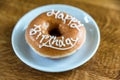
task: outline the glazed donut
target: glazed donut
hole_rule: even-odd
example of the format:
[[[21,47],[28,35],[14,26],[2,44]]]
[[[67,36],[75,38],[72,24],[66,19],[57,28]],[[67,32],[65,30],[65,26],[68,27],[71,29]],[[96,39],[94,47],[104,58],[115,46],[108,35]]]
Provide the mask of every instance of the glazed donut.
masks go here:
[[[85,41],[86,37],[86,30],[84,26],[79,20],[72,16],[64,12],[57,10],[52,10],[42,13],[33,20],[30,23],[27,28],[25,33],[25,37],[26,41],[28,44],[35,52],[44,57],[53,58],[59,58],[68,56],[74,53],[82,46]]]

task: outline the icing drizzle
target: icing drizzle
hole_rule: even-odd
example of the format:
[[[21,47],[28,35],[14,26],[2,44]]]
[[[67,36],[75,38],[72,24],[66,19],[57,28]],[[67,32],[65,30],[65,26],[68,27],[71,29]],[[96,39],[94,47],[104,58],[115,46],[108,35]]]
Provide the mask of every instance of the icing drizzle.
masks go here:
[[[48,16],[48,17],[54,15],[55,17],[55,19],[62,19],[62,20],[65,25],[67,20],[69,20],[69,23],[67,25],[71,27],[71,28],[75,28],[79,31],[81,30],[78,28],[85,25],[83,24],[74,17],[67,14],[65,16],[64,13],[59,11],[56,11],[52,9],[53,10],[51,10],[45,14]]]
[[[78,38],[72,39],[74,38],[66,38],[63,36],[62,35],[59,39],[55,36],[53,36],[45,34],[45,31],[40,29],[42,28],[40,27],[45,26],[43,27],[47,29],[49,26],[49,24],[44,22],[44,23],[40,25],[34,24],[34,27],[30,29],[29,34],[32,41],[40,40],[38,41],[40,42],[36,45],[40,48],[45,47],[49,47],[55,49],[62,50],[66,50],[71,48],[74,47],[79,39]],[[74,17],[67,14],[63,14],[65,13],[58,11],[53,10],[49,11],[45,14],[49,17],[49,16],[53,16],[54,14],[56,20],[57,19],[61,19],[65,25],[66,23],[70,28],[74,28],[78,30],[80,33],[81,36],[81,32],[80,27],[84,26],[83,24]],[[67,24],[66,21],[69,21]]]
[[[74,47],[78,40],[78,38],[74,39],[72,38],[66,38],[66,40],[64,36],[63,36],[59,39],[58,40],[56,36],[52,36],[44,34],[41,30],[41,26],[43,25],[36,25],[35,23],[34,28],[31,28],[29,33],[31,40],[33,40],[34,41],[39,39],[39,48],[42,48],[43,46],[48,47],[55,49],[62,50],[66,50],[71,48]],[[37,35],[34,39],[33,36],[35,35]],[[45,24],[46,23],[42,24],[45,25]]]

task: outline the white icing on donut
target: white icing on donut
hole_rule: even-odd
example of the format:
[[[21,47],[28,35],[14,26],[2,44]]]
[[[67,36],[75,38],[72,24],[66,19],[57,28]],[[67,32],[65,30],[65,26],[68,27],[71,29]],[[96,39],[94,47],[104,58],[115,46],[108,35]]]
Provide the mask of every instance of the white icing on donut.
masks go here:
[[[43,22],[42,26],[46,29],[49,27],[49,23],[45,22]]]
[[[37,35],[36,40],[41,36],[41,32]]]
[[[65,47],[66,45],[64,43],[64,36],[62,36],[62,40],[59,40],[59,47]]]
[[[45,47],[49,47],[55,49],[62,50],[66,50],[71,48],[74,47],[78,40],[78,38],[75,39],[71,38],[66,38],[66,40],[64,36],[63,36],[59,39],[58,40],[56,36],[50,36],[42,33],[41,28],[42,25],[34,25],[34,28],[31,28],[29,34],[32,39],[34,39],[34,41],[40,39],[39,44],[39,48],[41,48],[45,46]],[[32,37],[35,35],[37,35],[35,39]]]
[[[52,48],[60,50],[66,50],[71,48],[74,47],[78,40],[78,39],[77,37],[74,41],[72,38],[67,38],[65,41],[66,42],[64,43],[65,42],[62,40],[57,40],[55,36],[50,36],[46,42],[40,42],[43,43],[39,45],[39,48],[42,48],[43,46]],[[69,46],[70,47],[65,47],[63,46]],[[54,46],[55,43],[56,46]],[[62,45],[61,43],[62,41]],[[65,43],[67,44],[65,45]],[[45,40],[45,37],[44,38]],[[53,45],[53,43],[54,43],[54,44]],[[61,47],[62,47],[62,48],[61,49]]]
[[[47,12],[47,16],[52,16],[54,14],[54,10],[50,10],[52,11]]]
[[[67,20],[71,20],[72,18],[73,17],[67,14],[63,20],[65,25],[66,21]]]
[[[31,29],[30,30],[29,34],[31,35],[35,35],[37,33],[41,31],[41,27],[40,29],[41,25],[33,25],[36,27]]]
[[[52,36],[44,34],[46,32],[42,31],[41,30],[41,26],[43,26],[46,30],[49,26],[49,23],[44,22],[42,25],[34,25],[34,28],[31,28],[29,34],[31,39],[34,41],[39,39],[39,46],[38,44],[39,48],[45,47],[49,47],[55,49],[62,50],[66,50],[71,48],[74,47],[78,40],[78,38],[75,39],[71,38],[65,38],[63,35],[62,37],[58,39],[56,36]],[[75,28],[82,33],[80,29],[81,26],[84,26],[81,22],[76,19],[76,18],[69,15],[68,14],[64,15],[64,13],[59,11],[51,10],[52,11],[48,11],[46,15],[49,16],[50,16],[54,15],[56,19],[61,19],[65,25],[66,23],[66,21],[68,20],[70,21],[66,24],[70,27],[73,28]],[[36,35],[36,36],[35,40],[34,37],[32,36]]]
[[[64,19],[64,15],[65,14],[61,13],[57,16],[58,19],[62,19],[63,20]]]
[[[81,30],[78,28],[85,25],[83,24],[74,17],[73,17],[67,14],[65,16],[64,13],[59,11],[56,11],[52,9],[51,11],[48,11],[46,15],[49,16],[50,16],[54,15],[56,19],[61,19],[65,25],[66,23],[67,22],[65,21],[70,20],[68,24],[66,24],[72,28],[76,28],[79,32]]]

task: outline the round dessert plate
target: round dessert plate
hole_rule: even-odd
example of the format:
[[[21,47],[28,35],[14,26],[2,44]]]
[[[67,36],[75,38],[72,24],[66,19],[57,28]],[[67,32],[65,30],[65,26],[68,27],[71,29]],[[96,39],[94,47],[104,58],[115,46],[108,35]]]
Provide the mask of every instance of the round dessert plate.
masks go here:
[[[15,52],[18,57],[22,61],[26,64],[33,68],[41,71],[50,72],[61,72],[70,70],[75,68],[83,64],[89,60],[95,53],[98,48],[100,40],[100,35],[98,27],[96,23],[92,17],[82,10],[72,6],[59,4],[54,4],[56,5],[48,5],[40,7],[37,8],[29,12],[22,17],[17,23],[13,31],[12,36],[12,46]],[[71,56],[59,59],[51,59],[43,57],[42,57],[34,52],[29,46],[26,42],[25,39],[25,31],[29,23],[36,17],[40,14],[47,11],[52,10],[52,9],[57,10],[59,10],[67,13],[75,17],[83,23],[86,29],[86,40],[82,47],[72,55]]]

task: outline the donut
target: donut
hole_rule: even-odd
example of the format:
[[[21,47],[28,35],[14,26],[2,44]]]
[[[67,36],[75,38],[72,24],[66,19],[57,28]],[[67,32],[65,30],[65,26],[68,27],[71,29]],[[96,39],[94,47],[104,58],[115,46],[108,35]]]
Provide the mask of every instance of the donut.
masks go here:
[[[51,10],[44,12],[39,15],[29,23],[28,27],[26,28],[25,35],[25,39],[27,43],[33,51],[41,56],[49,58],[60,58],[65,57],[71,55],[77,51],[84,43],[86,38],[86,30],[84,26],[78,19],[71,15],[61,11],[57,10]]]

